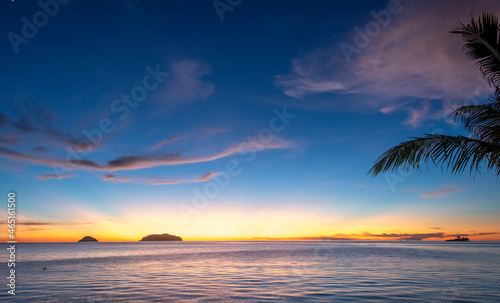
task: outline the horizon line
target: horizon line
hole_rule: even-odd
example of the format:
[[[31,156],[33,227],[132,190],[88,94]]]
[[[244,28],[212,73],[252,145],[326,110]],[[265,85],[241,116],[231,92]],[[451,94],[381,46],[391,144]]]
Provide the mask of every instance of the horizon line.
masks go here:
[[[133,241],[89,241],[79,242],[78,240],[74,241],[18,241],[14,243],[11,240],[10,242],[4,241],[0,242],[3,244],[38,243],[105,243],[124,243],[147,242],[451,242],[446,240],[417,240],[413,239],[409,240],[405,239],[397,240],[367,239],[328,239],[322,240],[318,239],[310,240],[298,239],[292,240],[276,239],[247,239],[235,240],[222,239],[218,240],[192,240],[170,241],[143,241],[139,240]],[[500,242],[500,238],[496,240],[471,240],[468,242]]]

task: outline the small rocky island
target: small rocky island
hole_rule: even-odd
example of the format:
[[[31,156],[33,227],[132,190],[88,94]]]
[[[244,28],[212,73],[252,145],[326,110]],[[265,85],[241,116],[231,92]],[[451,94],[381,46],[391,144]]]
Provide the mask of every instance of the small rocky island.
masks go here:
[[[84,237],[80,240],[77,242],[98,242],[98,240],[90,236],[86,236]]]
[[[462,237],[458,236],[454,239],[446,240],[444,241],[469,241],[469,238],[465,237]]]
[[[167,234],[169,233],[165,233],[163,234],[152,234],[142,238],[140,241],[182,241],[182,238],[178,236]]]

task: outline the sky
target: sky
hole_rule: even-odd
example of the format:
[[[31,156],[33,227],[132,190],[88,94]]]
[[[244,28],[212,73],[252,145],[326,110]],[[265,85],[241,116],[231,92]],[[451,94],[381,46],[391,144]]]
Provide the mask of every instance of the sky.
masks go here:
[[[236,0],[196,1],[15,1],[0,2],[0,65],[0,181],[3,198],[0,209],[0,224],[7,230],[7,194],[16,193],[16,235],[19,242],[74,242],[87,235],[102,241],[136,241],[149,234],[170,233],[188,240],[441,240],[461,235],[474,240],[500,240],[500,188],[496,174],[483,169],[480,173],[455,176],[431,165],[419,172],[396,171],[373,177],[367,174],[377,157],[396,144],[426,134],[466,135],[462,126],[448,116],[457,106],[488,103],[491,89],[473,62],[464,57],[461,36],[449,32],[484,11],[500,14],[499,1],[311,1],[258,1]],[[7,231],[0,238],[7,240]]]

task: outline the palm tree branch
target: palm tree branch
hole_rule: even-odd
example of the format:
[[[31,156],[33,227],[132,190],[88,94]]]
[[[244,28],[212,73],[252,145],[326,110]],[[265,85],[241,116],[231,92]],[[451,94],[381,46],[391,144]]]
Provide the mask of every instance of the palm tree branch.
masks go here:
[[[463,106],[457,109],[451,114],[455,120],[463,122],[465,128],[469,133],[472,138],[492,143],[500,143],[500,102],[483,105]]]
[[[479,17],[477,22],[472,18],[471,23],[466,25],[462,24],[451,33],[461,34],[464,41],[466,42],[463,47],[468,57],[474,60],[478,60],[477,62],[483,75],[489,78],[490,82],[494,84],[497,88],[500,84],[500,60],[498,36],[499,29],[498,20],[494,15],[488,13],[484,13]]]
[[[430,161],[436,165],[449,170],[453,174],[458,174],[463,172],[468,164],[470,168],[471,175],[474,170],[478,171],[481,163],[486,162],[486,169],[495,171],[497,175],[500,175],[500,144],[495,144],[461,136],[431,135],[426,135],[426,137],[413,139],[402,143],[389,149],[378,158],[373,166],[368,173],[375,176],[383,172],[395,170],[401,168],[405,170],[420,169],[421,164]]]

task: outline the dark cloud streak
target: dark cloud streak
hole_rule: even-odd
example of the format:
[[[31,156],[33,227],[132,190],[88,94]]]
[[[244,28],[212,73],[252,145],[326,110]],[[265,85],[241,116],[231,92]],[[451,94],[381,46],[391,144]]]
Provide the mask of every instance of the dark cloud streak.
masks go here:
[[[5,114],[0,114],[0,127],[3,125],[9,125],[22,134],[38,134],[51,139],[50,143],[57,143],[67,145],[73,148],[80,148],[80,149],[89,147],[90,143],[86,139],[82,138],[79,139],[67,133],[60,131],[53,126],[53,122],[57,120],[57,117],[51,112],[30,108],[27,115],[22,116],[17,119],[9,119]]]

